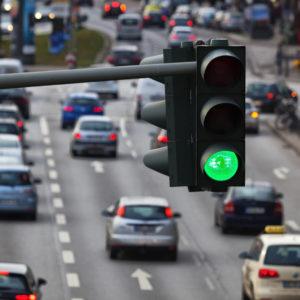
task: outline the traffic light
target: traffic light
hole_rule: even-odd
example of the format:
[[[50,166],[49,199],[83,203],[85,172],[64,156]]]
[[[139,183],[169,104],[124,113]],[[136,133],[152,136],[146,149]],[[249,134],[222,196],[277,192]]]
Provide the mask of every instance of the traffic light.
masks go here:
[[[196,79],[196,103],[197,107],[196,134],[197,139],[196,148],[196,159],[195,163],[197,171],[197,182],[195,186],[189,186],[190,191],[208,190],[217,191],[222,191],[226,190],[228,186],[242,186],[245,182],[245,47],[241,46],[229,46],[227,40],[211,40],[209,45],[201,45],[196,47],[197,72]]]

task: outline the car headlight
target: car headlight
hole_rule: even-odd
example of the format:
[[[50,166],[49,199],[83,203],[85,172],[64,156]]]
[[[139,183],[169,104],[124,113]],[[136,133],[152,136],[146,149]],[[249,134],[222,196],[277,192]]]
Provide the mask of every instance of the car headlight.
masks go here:
[[[34,15],[37,20],[40,20],[42,18],[42,14],[40,12],[36,12],[35,15]]]

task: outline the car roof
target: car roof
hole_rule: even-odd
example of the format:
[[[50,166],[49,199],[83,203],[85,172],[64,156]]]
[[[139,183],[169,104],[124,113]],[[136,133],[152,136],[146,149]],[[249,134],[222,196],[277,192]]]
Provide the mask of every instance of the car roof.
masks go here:
[[[28,172],[30,168],[28,166],[20,164],[21,165],[1,165],[0,167],[0,171],[19,171]]]
[[[292,234],[286,233],[278,234],[274,233],[276,234],[263,234],[259,235],[259,237],[263,242],[265,246],[276,245],[299,245],[300,247],[300,234]]]
[[[147,205],[160,206],[167,207],[169,206],[168,201],[164,198],[148,196],[132,196],[128,197],[121,197],[120,202],[120,206],[137,205]]]
[[[171,19],[174,19],[177,18],[175,19],[179,18],[186,19],[190,19],[190,18],[187,14],[179,13],[175,13],[177,14],[173,14],[171,17]]]
[[[17,135],[13,134],[0,134],[0,140],[8,140],[15,141],[19,141],[19,139]]]
[[[72,99],[82,97],[92,99],[98,100],[99,98],[97,94],[98,93],[86,92],[75,92],[77,93],[72,93],[68,95],[68,99]]]
[[[118,45],[112,48],[112,51],[118,51],[122,50],[127,51],[138,51],[138,47],[135,45],[129,45],[125,44],[127,45]]]
[[[99,116],[85,115],[87,116],[83,116],[79,117],[78,121],[82,122],[85,121],[99,121],[110,122],[112,121],[110,117],[106,116]]]
[[[19,263],[4,263],[0,262],[0,270],[2,271],[6,271],[17,274],[21,274],[23,275],[27,273],[28,267],[27,265]]]
[[[121,20],[123,19],[132,18],[141,19],[141,18],[140,14],[136,13],[127,13],[119,15],[119,19]]]

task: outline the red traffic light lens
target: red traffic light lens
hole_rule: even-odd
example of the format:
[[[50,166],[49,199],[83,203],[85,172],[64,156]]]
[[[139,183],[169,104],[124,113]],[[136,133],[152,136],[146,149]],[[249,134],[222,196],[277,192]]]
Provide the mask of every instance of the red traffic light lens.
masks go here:
[[[226,87],[231,86],[237,82],[240,77],[242,73],[242,65],[239,59],[233,56],[220,56],[213,59],[208,64],[204,74],[204,79],[209,85],[217,87]]]

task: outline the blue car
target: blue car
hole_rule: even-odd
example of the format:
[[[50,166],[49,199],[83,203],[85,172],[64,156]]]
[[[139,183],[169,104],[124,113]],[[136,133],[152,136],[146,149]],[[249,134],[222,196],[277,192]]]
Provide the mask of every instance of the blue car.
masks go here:
[[[0,214],[5,215],[14,213],[27,215],[31,220],[36,220],[37,216],[37,212],[38,198],[37,192],[35,184],[42,181],[39,179],[34,179],[32,175],[28,166],[20,165],[9,165],[5,166],[3,164],[0,168]]]
[[[93,115],[98,116],[104,114],[104,108],[97,94],[95,93],[90,93],[85,92],[81,93],[71,93],[65,103],[63,103],[61,126],[62,130],[69,126],[73,126],[79,117],[85,115]]]

